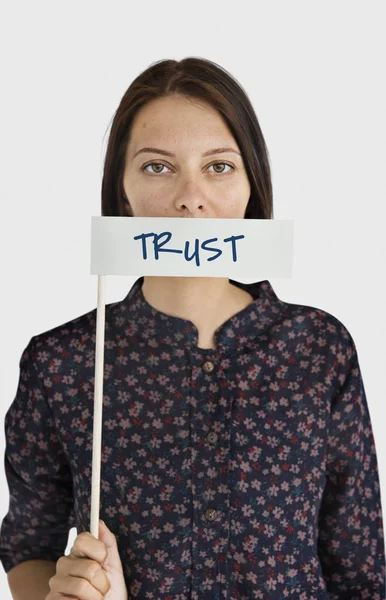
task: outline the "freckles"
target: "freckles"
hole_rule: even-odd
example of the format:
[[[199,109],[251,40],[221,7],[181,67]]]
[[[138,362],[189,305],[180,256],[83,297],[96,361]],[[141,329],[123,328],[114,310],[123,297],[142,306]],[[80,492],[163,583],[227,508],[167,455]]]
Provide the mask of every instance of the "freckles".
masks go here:
[[[163,203],[165,202],[165,198],[158,194],[149,194],[145,195],[141,195],[141,206],[146,207],[151,210],[156,207],[158,207]]]

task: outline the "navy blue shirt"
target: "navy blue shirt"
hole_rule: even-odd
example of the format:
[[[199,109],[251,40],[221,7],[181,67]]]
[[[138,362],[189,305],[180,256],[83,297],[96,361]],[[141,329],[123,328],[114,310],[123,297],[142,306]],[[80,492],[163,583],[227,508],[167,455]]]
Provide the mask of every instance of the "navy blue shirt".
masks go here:
[[[192,322],[153,309],[143,297],[141,276],[123,300],[106,305],[100,516],[117,538],[130,600],[327,600],[385,600],[385,550],[377,458],[371,422],[355,344],[348,330],[339,320],[322,309],[280,301],[267,279],[250,285],[229,280],[251,294],[254,300],[215,331],[216,349],[198,348],[198,330]],[[90,529],[96,309],[32,338],[21,355],[18,390],[5,418],[6,447],[4,461],[10,496],[9,507],[0,529],[0,559],[6,572],[26,559],[58,560],[65,553],[70,529],[75,526],[78,534]]]

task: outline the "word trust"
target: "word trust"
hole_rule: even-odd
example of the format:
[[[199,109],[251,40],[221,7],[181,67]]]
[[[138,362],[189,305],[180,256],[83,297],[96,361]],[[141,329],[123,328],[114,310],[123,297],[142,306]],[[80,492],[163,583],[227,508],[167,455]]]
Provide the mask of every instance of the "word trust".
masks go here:
[[[185,250],[181,250],[170,248],[163,248],[169,242],[172,236],[171,232],[166,231],[159,234],[153,233],[144,233],[134,237],[133,240],[142,240],[142,249],[143,259],[147,261],[147,245],[146,241],[148,237],[153,237],[154,254],[155,260],[159,260],[159,254],[162,252],[171,252],[181,254],[183,253],[186,261],[190,261],[195,258],[197,266],[200,266],[199,252],[200,250],[199,241],[196,237],[195,242],[195,248],[190,257],[189,254],[189,241],[185,241]],[[217,254],[208,258],[208,262],[215,260],[224,253],[218,248],[208,248],[207,245],[212,242],[216,242],[219,238],[211,238],[202,242],[201,249],[212,252],[217,252]],[[232,236],[223,240],[224,243],[231,242],[232,254],[232,258],[233,262],[237,262],[236,247],[236,240],[244,238],[244,234],[237,236]],[[165,237],[167,238],[162,241],[160,240]]]

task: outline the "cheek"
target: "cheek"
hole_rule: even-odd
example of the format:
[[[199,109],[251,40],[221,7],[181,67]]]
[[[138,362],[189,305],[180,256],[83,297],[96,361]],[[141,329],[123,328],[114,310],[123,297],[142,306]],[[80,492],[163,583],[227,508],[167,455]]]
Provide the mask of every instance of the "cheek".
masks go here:
[[[137,212],[142,216],[164,216],[164,212],[168,210],[170,203],[168,194],[165,193],[163,194],[159,192],[152,192],[144,193],[143,191],[135,198],[135,203],[137,207]]]
[[[168,200],[169,196],[167,192],[159,190],[155,191],[156,190],[152,190],[144,191],[142,190],[138,198],[140,205],[152,208],[162,205],[160,204],[165,204]]]
[[[130,201],[134,204],[139,207],[147,206],[151,204],[155,204],[160,201],[162,197],[165,197],[165,194],[159,186],[150,186],[146,185],[142,182],[135,178],[130,179],[132,180],[127,180],[125,187],[127,195]]]

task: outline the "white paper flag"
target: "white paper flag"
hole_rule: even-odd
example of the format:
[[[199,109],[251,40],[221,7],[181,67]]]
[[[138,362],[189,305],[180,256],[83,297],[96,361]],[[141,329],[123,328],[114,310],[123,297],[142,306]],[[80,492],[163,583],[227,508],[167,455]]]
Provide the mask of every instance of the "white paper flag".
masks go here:
[[[228,277],[233,279],[250,278],[257,280],[273,277],[292,277],[294,220],[200,218],[126,217],[108,217],[92,216],[91,239],[91,274],[110,275],[213,277]]]

